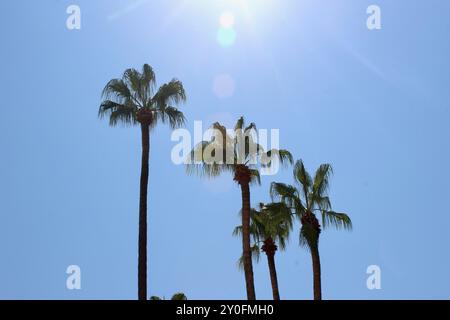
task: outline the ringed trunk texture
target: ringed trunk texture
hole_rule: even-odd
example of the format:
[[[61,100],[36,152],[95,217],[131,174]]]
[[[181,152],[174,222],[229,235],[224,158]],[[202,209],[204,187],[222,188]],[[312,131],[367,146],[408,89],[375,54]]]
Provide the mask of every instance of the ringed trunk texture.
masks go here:
[[[311,250],[312,261],[313,271],[313,284],[314,296],[314,300],[322,300],[321,285],[321,268],[319,252],[318,248],[317,247]]]
[[[141,123],[142,145],[141,175],[140,180],[140,191],[139,214],[139,229],[138,252],[138,300],[147,300],[147,195],[149,171],[149,147],[150,143],[149,130],[149,125],[145,123]]]
[[[255,290],[254,285],[254,279],[251,254],[250,239],[250,193],[249,182],[245,183],[241,183],[242,201],[242,235],[243,247],[244,269],[246,285],[247,295],[247,300],[256,300]]]
[[[273,299],[276,300],[280,300],[279,290],[278,285],[276,269],[275,262],[275,253],[268,253],[267,255],[271,281],[273,295]]]

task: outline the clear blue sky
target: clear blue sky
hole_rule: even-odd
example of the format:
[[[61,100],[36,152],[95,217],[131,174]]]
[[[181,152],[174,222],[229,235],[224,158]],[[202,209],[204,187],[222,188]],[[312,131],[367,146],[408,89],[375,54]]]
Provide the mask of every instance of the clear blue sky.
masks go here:
[[[446,202],[450,188],[450,90],[450,2],[446,0],[419,1],[355,0],[248,0],[247,11],[237,1],[195,1],[55,0],[33,1],[0,1],[1,68],[0,169],[0,298],[74,299],[109,298],[135,299],[137,295],[137,241],[140,152],[139,128],[109,128],[107,122],[96,119],[101,90],[108,80],[119,76],[127,68],[149,63],[155,68],[159,84],[176,77],[183,81],[190,99],[182,108],[188,120],[187,128],[192,130],[194,120],[232,122],[241,114],[262,128],[281,128],[280,146],[289,149],[313,171],[322,162],[331,162],[335,170],[330,192],[335,210],[347,212],[353,218],[354,230],[349,233],[330,230],[323,232],[320,245],[323,268],[323,297],[329,299],[450,298],[450,210]],[[229,175],[211,182],[185,174],[184,168],[170,162],[170,130],[161,125],[152,133],[149,205],[149,294],[168,297],[181,290],[191,299],[240,299],[245,297],[244,277],[235,265],[240,253],[240,241],[230,234],[239,221],[240,191]],[[309,254],[298,246],[298,229],[294,230],[288,251],[276,255],[281,296],[287,299],[312,299],[311,264]],[[232,46],[222,47],[217,40],[219,18],[224,11],[233,12],[236,38]],[[291,170],[284,170],[275,177],[265,177],[262,186],[252,188],[252,204],[269,200],[268,190],[271,180],[291,182]],[[257,298],[272,298],[266,260],[255,265]],[[227,73],[236,84],[232,96],[220,97],[212,90],[215,77]],[[65,288],[67,265],[78,264],[82,271],[82,291],[70,291]],[[382,9],[382,30],[370,31],[366,28],[366,7],[377,3]],[[66,7],[77,3],[82,9],[82,30],[66,29]],[[382,289],[371,291],[366,288],[366,268],[374,263],[382,269]]]

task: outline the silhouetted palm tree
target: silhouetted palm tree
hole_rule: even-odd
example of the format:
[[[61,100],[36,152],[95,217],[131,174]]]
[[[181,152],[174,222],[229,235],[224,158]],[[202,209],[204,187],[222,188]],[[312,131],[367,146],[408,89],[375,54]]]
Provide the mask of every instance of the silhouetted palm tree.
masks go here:
[[[187,99],[182,83],[175,79],[163,85],[156,91],[156,79],[153,69],[146,63],[140,73],[134,69],[129,69],[125,71],[121,79],[114,79],[108,82],[103,91],[102,96],[105,100],[101,104],[99,111],[99,117],[108,116],[110,125],[115,126],[119,124],[130,125],[140,124],[142,139],[142,156],[140,186],[138,260],[138,300],[147,300],[147,196],[149,165],[150,131],[160,122],[167,122],[172,128],[176,128],[184,124],[185,119],[182,113],[174,107]]]
[[[323,227],[325,228],[331,225],[337,228],[352,229],[352,222],[348,215],[344,213],[339,213],[332,211],[330,199],[327,194],[329,186],[329,180],[332,173],[332,167],[328,164],[322,164],[317,170],[313,180],[306,170],[302,161],[298,160],[295,165],[293,170],[294,180],[299,186],[298,190],[295,186],[274,182],[271,186],[271,194],[273,199],[279,199],[287,204],[296,213],[299,218],[301,223],[300,238],[300,244],[307,247],[311,253],[313,269],[313,278],[314,300],[321,300],[322,296],[321,291],[321,268],[319,252],[319,238],[321,231],[321,226],[314,212],[321,213]]]
[[[279,246],[281,250],[285,249],[293,223],[291,210],[283,202],[264,204],[259,204],[259,210],[251,209],[251,218],[250,233],[253,239],[254,243],[252,247],[252,252],[257,260],[259,259],[259,251],[261,250],[267,254],[268,264],[273,295],[273,300],[280,300],[279,289],[275,261],[275,254]],[[242,226],[237,226],[232,234],[239,235],[242,233]],[[240,258],[240,263],[243,261]],[[262,246],[260,247],[261,242]]]
[[[176,293],[172,296],[171,300],[175,300],[182,301],[188,300],[185,294],[180,292],[181,293]],[[163,298],[161,298],[157,296],[153,296],[149,298],[151,299],[149,300],[166,300]]]
[[[187,166],[188,173],[196,173],[203,176],[214,177],[218,176],[224,172],[229,172],[234,175],[234,180],[240,185],[242,197],[242,239],[244,263],[244,270],[246,283],[247,297],[250,301],[256,299],[254,283],[249,230],[250,224],[250,183],[260,183],[260,177],[259,168],[266,168],[271,167],[272,163],[271,159],[276,159],[283,163],[286,161],[292,162],[292,156],[288,151],[273,149],[267,152],[255,140],[253,135],[257,133],[255,124],[253,123],[246,127],[242,116],[236,123],[232,136],[228,133],[226,128],[219,123],[214,123],[212,127],[213,131],[212,137],[210,141],[204,141],[197,145],[192,151],[190,157],[190,162]]]

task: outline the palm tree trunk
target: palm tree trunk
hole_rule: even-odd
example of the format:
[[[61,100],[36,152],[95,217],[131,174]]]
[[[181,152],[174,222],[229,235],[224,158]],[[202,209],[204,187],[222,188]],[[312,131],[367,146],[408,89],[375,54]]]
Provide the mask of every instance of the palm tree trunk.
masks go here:
[[[244,269],[246,285],[247,295],[247,300],[256,300],[254,284],[254,280],[252,262],[250,242],[250,193],[249,182],[245,183],[241,183],[242,201],[242,235],[243,247]]]
[[[311,249],[312,262],[313,270],[313,282],[314,296],[314,300],[322,300],[321,285],[321,268],[319,252],[317,245],[316,247]]]
[[[149,144],[150,146],[149,128],[149,124],[141,123],[142,145],[141,175],[140,180],[140,192],[139,215],[139,229],[138,252],[138,300],[147,300],[147,194],[149,170]]]
[[[274,260],[275,253],[268,253],[267,255],[271,281],[272,288],[273,294],[273,299],[276,300],[280,300],[279,290],[278,285],[276,268],[275,263],[275,258]]]

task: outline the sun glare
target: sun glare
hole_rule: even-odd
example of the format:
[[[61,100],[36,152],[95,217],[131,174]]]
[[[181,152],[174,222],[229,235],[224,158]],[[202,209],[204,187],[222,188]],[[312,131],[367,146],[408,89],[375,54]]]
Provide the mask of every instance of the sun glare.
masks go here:
[[[224,28],[229,28],[233,27],[235,20],[234,16],[231,12],[227,11],[223,13],[220,18],[220,25]]]

